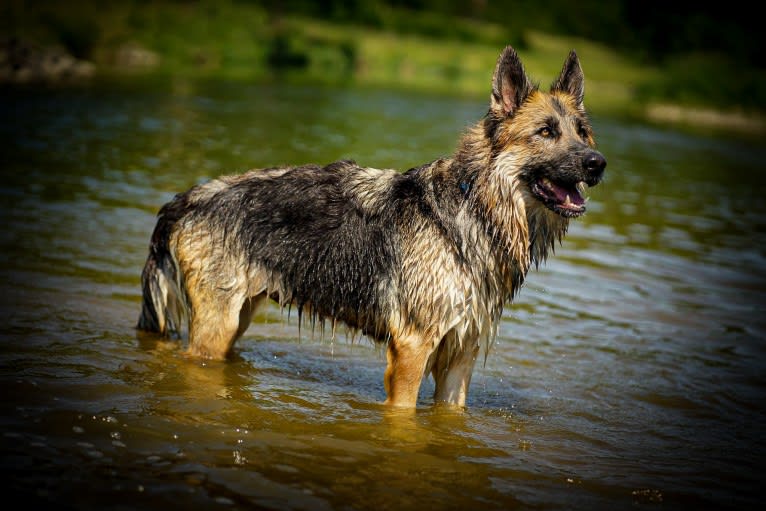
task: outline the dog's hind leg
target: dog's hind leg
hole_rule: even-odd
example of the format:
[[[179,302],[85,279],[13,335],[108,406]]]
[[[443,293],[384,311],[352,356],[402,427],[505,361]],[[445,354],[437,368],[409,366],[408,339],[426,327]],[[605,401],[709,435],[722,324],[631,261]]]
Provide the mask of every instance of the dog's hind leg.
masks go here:
[[[239,317],[239,323],[235,338],[236,340],[243,335],[251,323],[254,314],[258,307],[267,299],[267,295],[264,293],[260,295],[246,298],[240,310]]]
[[[385,404],[393,406],[415,408],[421,383],[424,374],[427,361],[432,351],[433,344],[419,335],[409,335],[411,336],[395,337],[389,341],[387,351],[387,366],[385,374],[385,386],[387,397]]]
[[[212,359],[225,359],[234,343],[244,332],[249,325],[258,300],[236,296],[225,299],[220,296],[207,295],[203,298],[192,302],[189,332],[189,340],[188,353],[193,356]]]
[[[463,345],[459,346],[454,339],[446,339],[440,344],[432,370],[432,375],[435,382],[435,388],[434,399],[435,403],[439,403],[464,407],[473,370],[480,348],[478,343],[465,340]]]

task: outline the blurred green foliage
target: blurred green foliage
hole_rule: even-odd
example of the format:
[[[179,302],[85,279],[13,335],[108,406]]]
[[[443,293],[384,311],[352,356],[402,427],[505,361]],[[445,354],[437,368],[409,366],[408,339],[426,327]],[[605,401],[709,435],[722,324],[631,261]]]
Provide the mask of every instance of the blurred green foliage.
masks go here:
[[[259,5],[273,12],[297,13],[330,21],[359,24],[384,30],[492,44],[519,43],[507,39],[530,29],[562,35],[575,36],[606,44],[648,61],[663,61],[686,53],[709,52],[723,54],[739,63],[763,68],[766,64],[761,23],[751,10],[740,6],[723,6],[714,2],[650,0],[581,0],[575,3],[568,0],[494,0],[267,0],[252,0],[248,3]],[[480,25],[466,25],[465,20],[497,23],[505,28],[505,32],[488,32]]]
[[[314,81],[402,87],[462,94],[486,94],[488,78],[499,48],[513,43],[533,76],[551,79],[569,49],[576,48],[583,61],[589,85],[589,99],[595,110],[641,115],[646,104],[662,102],[761,113],[766,111],[766,53],[757,18],[745,8],[728,8],[695,2],[626,1],[512,0],[156,0],[76,1],[72,2],[8,0],[0,6],[0,37],[26,37],[43,44],[63,44],[74,56],[94,61],[102,72],[124,72],[126,59],[117,58],[126,45],[134,45],[157,58],[144,58],[141,62],[156,62],[151,71],[159,74],[254,79],[289,76]]]

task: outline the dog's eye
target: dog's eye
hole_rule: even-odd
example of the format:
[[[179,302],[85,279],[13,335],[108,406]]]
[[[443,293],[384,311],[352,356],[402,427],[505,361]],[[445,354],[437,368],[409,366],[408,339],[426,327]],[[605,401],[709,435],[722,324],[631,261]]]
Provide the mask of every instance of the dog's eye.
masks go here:
[[[538,130],[538,134],[542,137],[547,138],[551,137],[553,134],[552,129],[547,126],[545,126]]]
[[[583,139],[587,139],[589,138],[589,134],[587,130],[583,127],[582,126],[579,130],[579,134]]]

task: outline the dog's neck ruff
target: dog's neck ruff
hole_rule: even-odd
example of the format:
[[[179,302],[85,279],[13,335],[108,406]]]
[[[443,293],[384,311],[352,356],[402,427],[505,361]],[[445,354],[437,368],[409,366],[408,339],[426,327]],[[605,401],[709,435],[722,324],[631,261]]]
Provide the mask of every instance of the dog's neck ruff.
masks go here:
[[[484,188],[484,195],[478,194],[477,197],[484,197],[488,202],[484,205],[495,237],[502,247],[502,253],[508,254],[513,265],[525,275],[530,265],[530,251],[529,224],[527,220],[526,201],[524,195],[523,183],[519,180],[519,165],[515,156],[511,153],[504,153],[494,160],[492,164],[477,179],[477,186]]]

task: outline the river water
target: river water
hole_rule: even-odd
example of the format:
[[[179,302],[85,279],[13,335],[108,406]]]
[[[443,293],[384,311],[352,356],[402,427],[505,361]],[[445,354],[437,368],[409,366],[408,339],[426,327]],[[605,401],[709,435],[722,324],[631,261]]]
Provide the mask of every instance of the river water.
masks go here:
[[[432,379],[425,380],[416,414],[401,414],[382,407],[385,351],[364,339],[312,335],[273,306],[261,311],[226,363],[186,360],[179,345],[135,333],[140,306],[140,275],[158,208],[176,193],[214,176],[264,166],[355,159],[363,165],[405,169],[451,153],[463,128],[482,117],[486,103],[397,92],[170,80],[158,83],[43,90],[5,90],[0,98],[3,185],[1,190],[0,351],[2,474],[6,495],[53,508],[145,510],[186,509],[404,510],[413,509],[750,509],[761,503],[766,450],[766,276],[764,154],[758,143],[718,139],[594,117],[597,140],[608,161],[606,181],[590,191],[590,207],[546,264],[533,272],[505,315],[486,361],[477,365],[465,411],[431,408]]]

